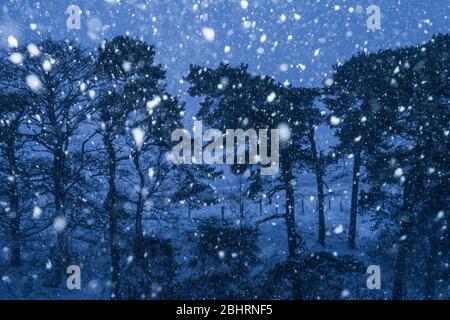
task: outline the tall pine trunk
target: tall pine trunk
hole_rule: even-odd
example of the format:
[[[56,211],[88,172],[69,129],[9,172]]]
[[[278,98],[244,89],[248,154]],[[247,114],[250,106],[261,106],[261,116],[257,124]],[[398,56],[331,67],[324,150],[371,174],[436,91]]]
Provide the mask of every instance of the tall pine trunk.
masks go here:
[[[288,253],[290,258],[297,257],[298,253],[298,235],[296,231],[295,215],[294,204],[295,203],[294,188],[292,182],[293,177],[292,170],[292,164],[285,165],[284,180],[286,196],[286,213],[285,218],[287,231],[288,245]]]
[[[11,136],[7,144],[6,151],[9,170],[9,174],[12,178],[9,182],[9,190],[8,194],[10,209],[11,218],[10,225],[10,231],[11,243],[10,247],[11,251],[10,264],[12,267],[16,267],[20,266],[21,262],[21,254],[20,231],[20,221],[19,200],[17,178],[17,168],[15,152],[14,140]]]
[[[139,191],[138,198],[136,206],[135,219],[135,234],[134,253],[134,257],[136,262],[139,266],[143,266],[144,262],[143,232],[142,223],[142,217],[144,206],[144,197],[143,192],[145,185],[145,180],[144,173],[140,165],[140,152],[136,151],[133,156],[133,160],[136,172],[138,176],[139,182]]]
[[[319,242],[323,247],[325,244],[325,225],[324,202],[323,181],[323,177],[322,166],[320,162],[321,161],[318,156],[317,151],[314,135],[314,127],[311,127],[308,134],[311,149],[311,153],[314,165],[316,178],[318,199],[318,213],[319,223],[318,238]]]
[[[109,215],[109,234],[110,238],[111,270],[112,294],[112,298],[116,299],[120,299],[120,255],[118,243],[118,214],[117,201],[118,195],[116,185],[116,175],[117,165],[116,152],[113,145],[112,140],[109,136],[105,136],[104,141],[108,156],[108,184],[109,188],[105,204],[105,208]]]
[[[403,203],[399,222],[400,224],[400,231],[399,240],[397,243],[397,254],[394,269],[394,274],[392,300],[401,300],[405,298],[406,294],[406,261],[410,248],[410,231],[414,222],[412,219],[411,210],[413,203],[411,189],[415,183],[407,179],[403,187]]]
[[[427,260],[426,269],[425,298],[432,301],[435,297],[436,287],[436,269],[438,266],[438,242],[439,236],[437,235],[438,231],[436,228],[432,228],[432,233],[429,238],[429,251]]]
[[[355,153],[354,158],[352,180],[351,206],[350,212],[349,235],[348,239],[350,248],[354,249],[355,247],[356,236],[357,216],[358,201],[359,189],[359,179],[361,163],[361,151],[357,150]]]

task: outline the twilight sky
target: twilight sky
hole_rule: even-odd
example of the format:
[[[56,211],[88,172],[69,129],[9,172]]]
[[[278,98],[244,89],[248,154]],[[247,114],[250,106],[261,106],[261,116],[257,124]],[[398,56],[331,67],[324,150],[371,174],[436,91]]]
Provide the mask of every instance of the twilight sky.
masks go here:
[[[55,0],[32,1],[28,0],[0,0],[0,47],[7,47],[7,37],[12,34],[22,44],[34,41],[40,37],[77,39],[85,48],[94,48],[103,39],[126,33],[134,37],[143,39],[156,46],[156,62],[164,64],[167,69],[169,91],[187,101],[190,116],[196,111],[197,101],[186,96],[187,85],[181,81],[191,63],[214,67],[224,60],[232,64],[247,63],[252,72],[274,76],[280,82],[286,81],[296,86],[319,86],[330,71],[332,65],[339,61],[344,61],[360,50],[376,51],[385,48],[416,44],[431,38],[432,34],[450,32],[450,1],[438,0],[372,0],[368,1],[354,0],[198,0]],[[371,3],[381,8],[381,30],[368,30],[366,24],[367,16],[366,9]],[[80,30],[69,30],[66,26],[67,15],[66,10],[69,5],[78,5],[82,11]]]

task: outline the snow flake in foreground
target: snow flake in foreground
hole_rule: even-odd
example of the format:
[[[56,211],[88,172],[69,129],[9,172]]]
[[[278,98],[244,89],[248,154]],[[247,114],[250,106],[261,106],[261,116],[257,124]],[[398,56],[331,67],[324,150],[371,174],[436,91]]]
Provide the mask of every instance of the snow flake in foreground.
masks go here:
[[[95,279],[93,280],[91,280],[88,284],[89,289],[94,290],[96,290],[99,286],[99,282]]]
[[[148,101],[147,100],[146,106],[149,112],[150,112],[155,108],[161,103],[161,97],[159,96],[154,96],[152,100]]]
[[[346,298],[350,296],[350,291],[346,289],[344,289],[341,293],[341,298]]]
[[[52,263],[49,259],[46,263],[46,269],[48,270],[52,269]]]
[[[38,47],[33,43],[31,43],[27,45],[27,49],[31,57],[36,57],[40,55],[40,51]]]
[[[7,39],[8,44],[10,48],[17,48],[18,46],[18,42],[16,38],[14,36],[10,35],[9,35]]]
[[[67,224],[67,222],[64,216],[60,216],[56,217],[53,223],[53,227],[57,232],[61,232],[66,228]]]
[[[289,141],[290,137],[291,137],[291,133],[290,129],[288,125],[284,123],[283,123],[278,126],[280,136],[280,140],[281,142],[285,142]]]
[[[132,134],[136,145],[139,149],[142,145],[144,140],[145,133],[141,128],[137,127],[133,129],[132,130]]]
[[[324,81],[324,85],[327,87],[331,87],[334,83],[334,80],[330,78],[328,78]]]
[[[42,83],[39,78],[39,77],[34,74],[31,74],[26,77],[26,82],[29,88],[34,91],[36,92],[40,90],[42,87]]]
[[[437,213],[435,220],[436,221],[437,221],[443,218],[444,216],[444,212],[445,211],[441,210]]]
[[[240,3],[241,8],[245,10],[247,9],[249,4],[248,1],[244,0],[241,0]]]
[[[15,52],[10,54],[9,59],[13,64],[20,64],[22,63],[24,58],[22,54],[17,52]]]
[[[231,49],[230,46],[228,46],[228,45],[224,47],[224,53],[229,53]]]
[[[318,56],[320,52],[320,48],[319,48],[315,50],[314,53],[314,57],[317,57]]]
[[[132,66],[130,62],[126,61],[123,61],[122,65],[122,69],[126,72],[130,72],[131,70],[131,66]]]
[[[282,72],[284,72],[288,71],[289,67],[290,66],[286,63],[284,63],[279,66],[279,70]]]
[[[215,33],[214,29],[208,27],[204,27],[202,30],[202,33],[205,40],[209,42],[213,42],[215,39]]]
[[[273,102],[275,100],[276,96],[277,95],[273,92],[272,92],[266,97],[268,98],[266,98],[269,103]]]
[[[330,121],[331,125],[335,126],[340,125],[338,124],[342,121],[341,120],[339,117],[333,115],[330,117]]]
[[[32,214],[33,219],[39,219],[42,215],[42,209],[40,207],[36,206],[33,209],[33,216]]]
[[[339,234],[343,233],[344,229],[342,225],[340,223],[338,226],[333,229],[333,231],[335,234]]]
[[[50,61],[48,60],[44,60],[42,64],[42,67],[45,72],[47,72],[51,71],[52,65]]]
[[[403,176],[403,172],[402,168],[397,168],[394,173],[395,178],[396,177],[400,177]]]
[[[221,250],[221,251],[218,252],[218,255],[220,259],[224,259],[225,257],[225,252]]]

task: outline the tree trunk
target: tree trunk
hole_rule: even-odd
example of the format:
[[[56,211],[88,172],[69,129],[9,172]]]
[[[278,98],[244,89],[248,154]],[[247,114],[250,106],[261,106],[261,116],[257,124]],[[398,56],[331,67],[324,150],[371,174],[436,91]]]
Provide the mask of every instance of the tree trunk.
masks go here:
[[[312,157],[314,164],[316,178],[318,199],[318,213],[319,223],[318,238],[319,242],[323,247],[325,244],[325,222],[324,203],[323,180],[323,175],[321,161],[317,154],[317,150],[314,135],[314,129],[312,126],[309,131],[308,137],[310,142],[311,152]]]
[[[410,190],[414,185],[412,181],[407,180],[404,185],[403,190],[403,204],[400,219],[400,238],[397,244],[398,246],[397,254],[395,264],[394,271],[393,290],[392,299],[397,300],[405,299],[406,293],[406,283],[405,279],[406,275],[406,261],[407,255],[410,249],[410,243],[411,239],[409,239],[410,230],[414,222],[412,219],[410,209],[413,204],[413,199],[410,198],[412,194]]]
[[[144,201],[145,201],[143,192],[145,185],[145,177],[140,165],[140,152],[136,151],[133,157],[133,160],[135,167],[139,180],[139,191],[135,217],[135,232],[134,257],[136,262],[139,266],[143,266],[145,262],[144,255],[143,239],[142,216],[143,211],[144,207]]]
[[[55,204],[55,218],[66,219],[65,212],[65,191],[63,178],[64,176],[64,171],[65,155],[63,149],[63,140],[59,138],[57,144],[55,147],[53,163],[53,192]],[[65,228],[62,230],[57,230],[57,251],[54,272],[54,277],[52,283],[53,287],[60,284],[69,260],[69,251],[66,231]]]
[[[397,256],[396,258],[394,270],[393,292],[392,299],[395,300],[401,300],[405,298],[406,289],[405,286],[406,257],[407,255],[408,249],[406,244],[406,240],[398,242],[398,247]],[[403,222],[401,228],[401,235],[407,234],[408,227],[406,226],[407,222]]]
[[[117,197],[118,197],[116,185],[116,173],[117,167],[116,152],[113,145],[111,137],[105,136],[104,141],[108,155],[108,182],[109,188],[105,205],[106,210],[109,214],[109,232],[111,244],[110,246],[111,262],[112,299],[120,299],[120,254],[117,242],[118,238],[118,209],[116,208],[117,204]]]
[[[14,141],[12,137],[7,144],[7,150],[6,150],[9,169],[9,174],[12,178],[9,182],[9,190],[8,194],[9,200],[11,220],[10,228],[11,244],[10,246],[11,250],[10,264],[12,267],[16,267],[20,266],[21,262],[21,254],[20,231],[20,224],[21,214],[19,210],[19,201],[17,179],[17,169]]]
[[[438,234],[437,236],[438,231],[433,228],[432,233],[429,238],[429,252],[427,260],[427,264],[426,268],[427,268],[425,288],[425,298],[429,300],[435,299],[436,285],[436,268],[438,267],[438,263],[437,259],[438,255]]]
[[[354,249],[355,247],[356,234],[357,216],[358,199],[359,187],[359,178],[361,162],[361,151],[359,150],[355,153],[354,158],[353,170],[352,183],[351,206],[350,212],[349,235],[348,239],[350,248]]]
[[[295,215],[294,206],[295,201],[294,190],[292,183],[293,176],[292,173],[292,166],[288,165],[285,170],[284,174],[284,178],[286,197],[286,216],[285,216],[287,232],[288,244],[288,252],[290,258],[298,256],[298,235],[296,231]]]
[[[244,221],[244,207],[243,192],[242,177],[242,173],[239,178],[239,212],[241,227]]]

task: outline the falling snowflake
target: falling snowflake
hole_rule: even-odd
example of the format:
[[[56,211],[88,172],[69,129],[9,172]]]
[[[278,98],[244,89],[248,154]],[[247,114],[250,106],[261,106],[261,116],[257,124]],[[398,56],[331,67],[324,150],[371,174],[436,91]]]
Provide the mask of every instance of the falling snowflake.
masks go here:
[[[215,39],[215,33],[214,29],[208,27],[204,27],[202,30],[202,33],[205,40],[209,42],[213,42]]]
[[[32,90],[36,92],[40,90],[42,87],[42,83],[38,76],[34,75],[36,74],[31,74],[26,77],[26,82],[29,88]]]

